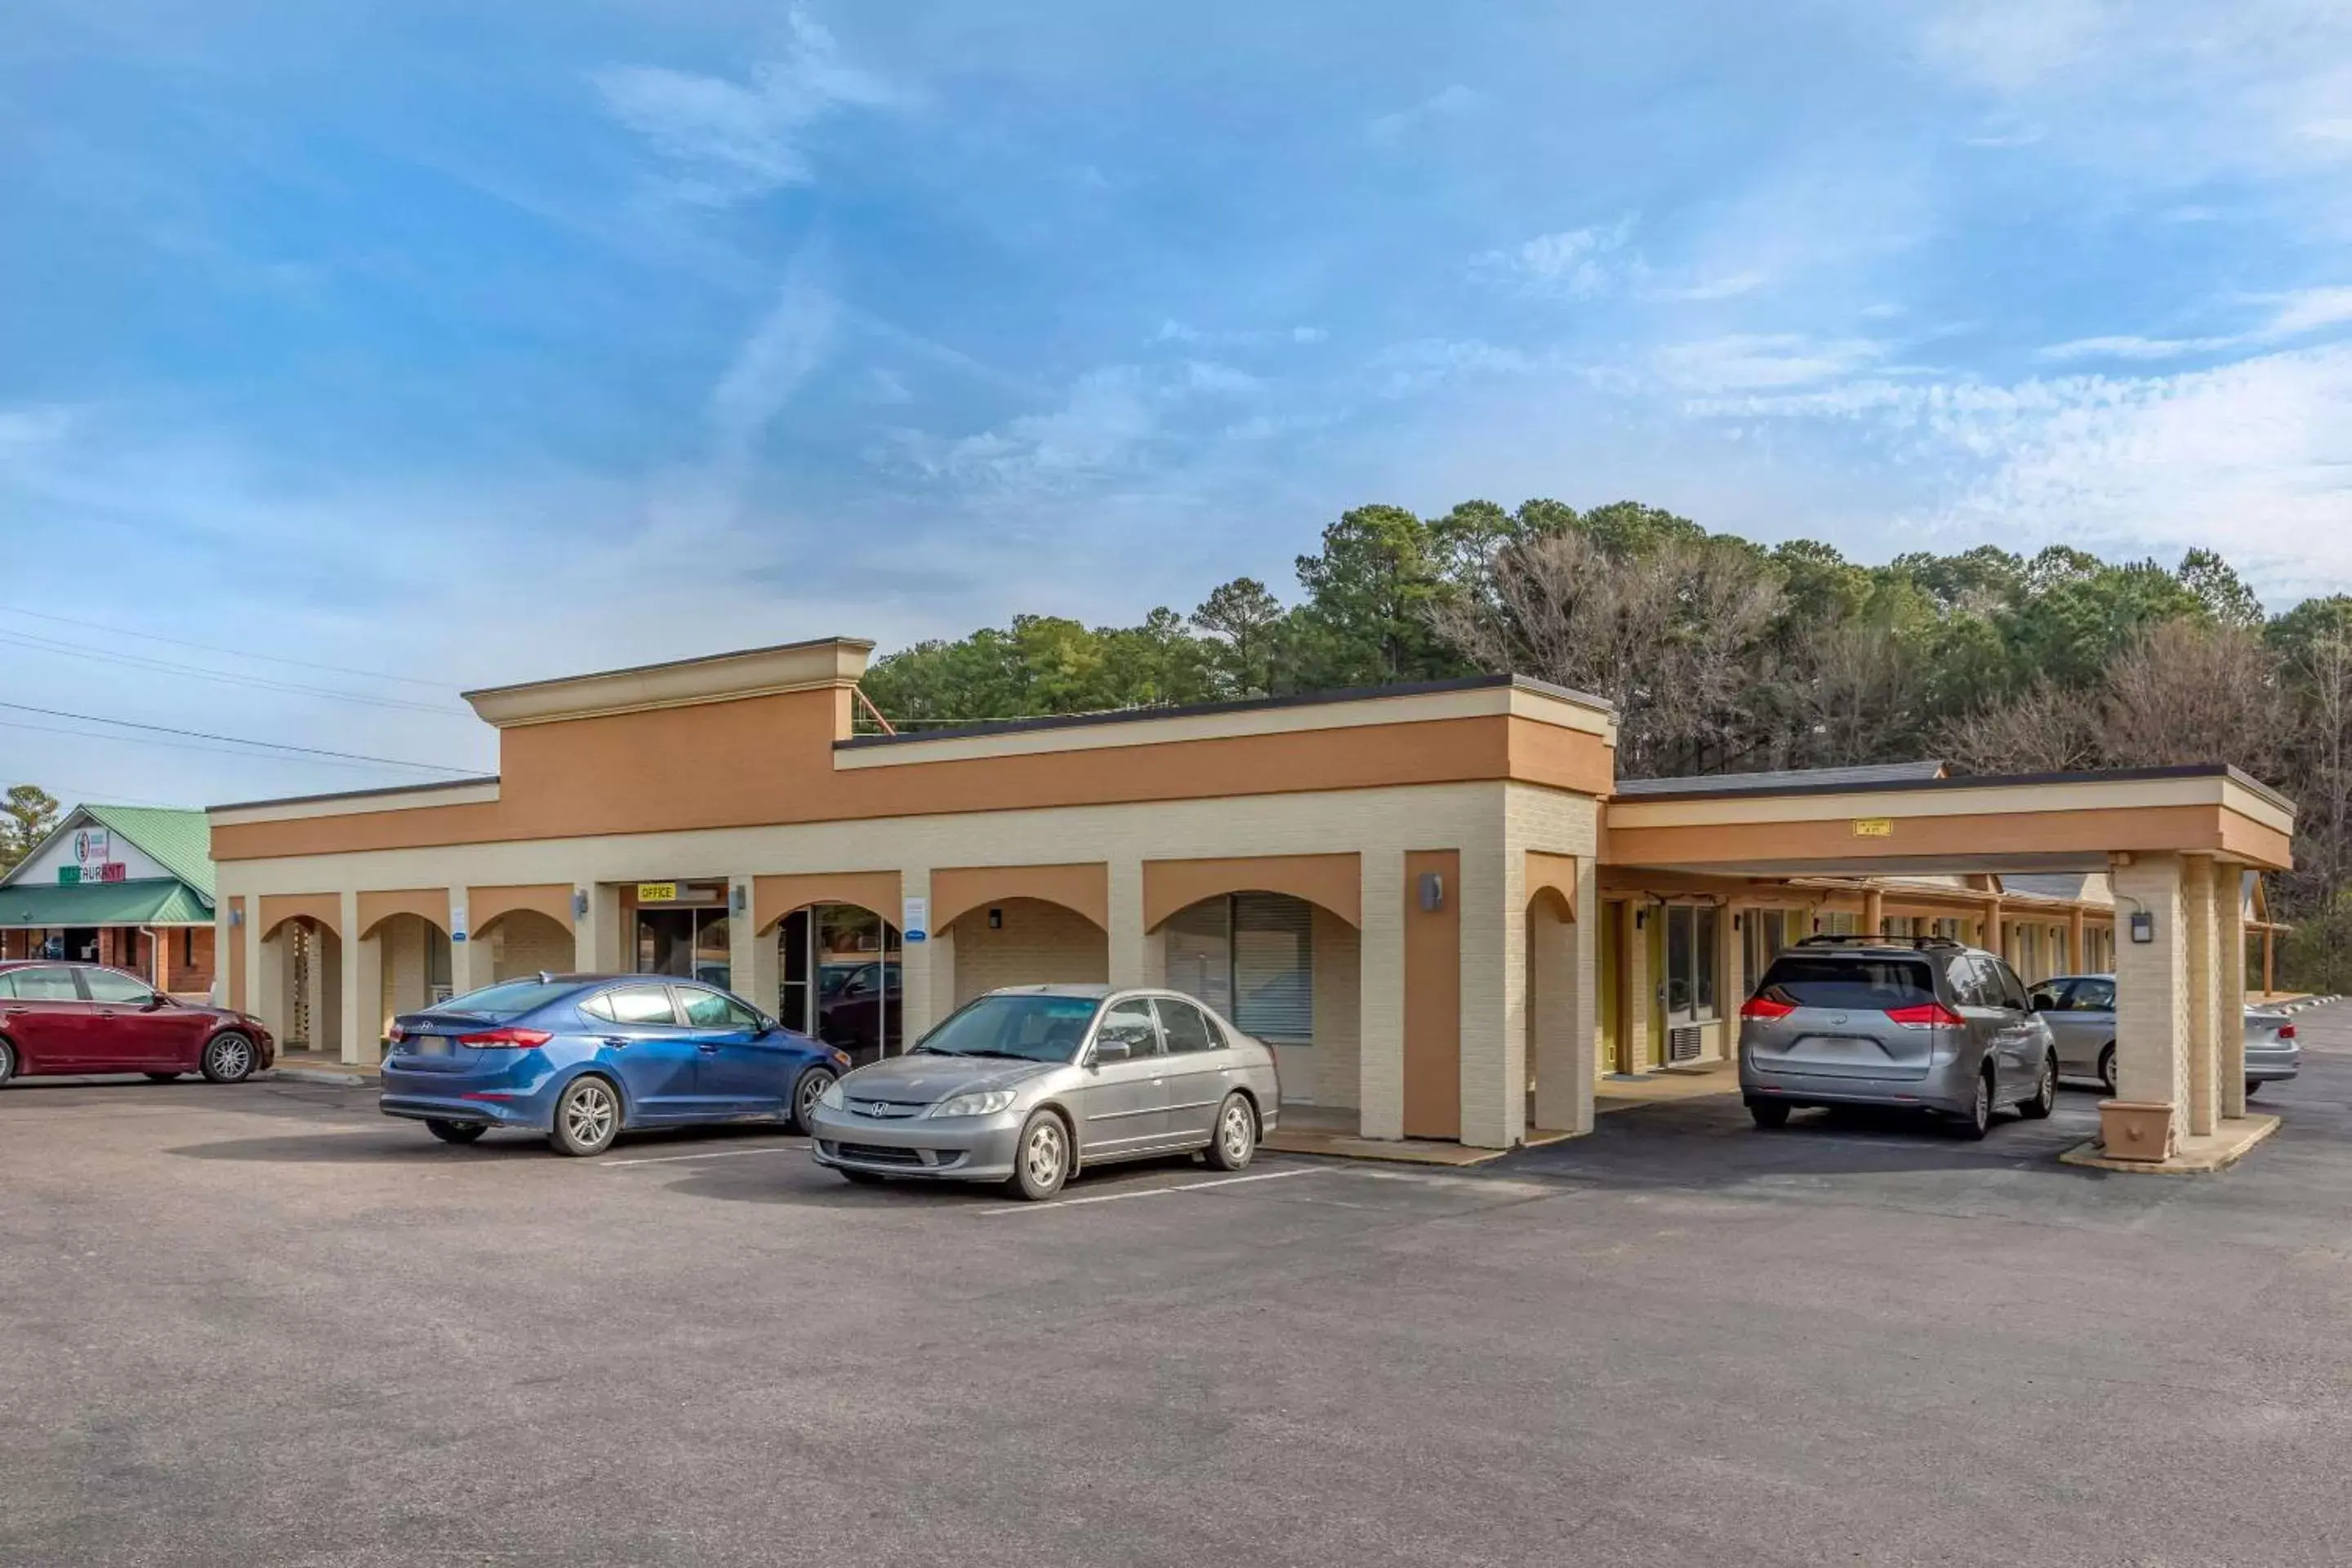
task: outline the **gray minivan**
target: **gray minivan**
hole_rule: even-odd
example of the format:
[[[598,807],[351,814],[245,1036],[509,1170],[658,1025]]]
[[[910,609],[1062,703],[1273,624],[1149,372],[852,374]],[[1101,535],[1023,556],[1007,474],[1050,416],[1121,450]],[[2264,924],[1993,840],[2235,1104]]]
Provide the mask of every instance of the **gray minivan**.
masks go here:
[[[1963,1137],[1983,1138],[1997,1110],[2012,1105],[2029,1120],[2049,1117],[2056,1100],[2057,1061],[2054,1042],[2015,973],[1998,955],[1947,940],[1815,936],[1774,959],[1741,1015],[1739,1070],[1742,1096],[1759,1128],[1782,1127],[1793,1108],[1850,1104],[1914,1107],[1950,1118]]]

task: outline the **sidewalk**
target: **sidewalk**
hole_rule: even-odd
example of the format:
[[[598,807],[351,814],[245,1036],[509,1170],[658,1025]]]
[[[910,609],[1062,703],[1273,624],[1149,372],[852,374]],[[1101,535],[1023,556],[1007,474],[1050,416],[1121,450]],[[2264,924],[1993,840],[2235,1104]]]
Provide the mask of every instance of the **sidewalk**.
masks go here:
[[[257,1079],[271,1079],[352,1087],[373,1086],[380,1081],[380,1069],[375,1064],[345,1063],[331,1052],[278,1050],[273,1068],[254,1076]]]

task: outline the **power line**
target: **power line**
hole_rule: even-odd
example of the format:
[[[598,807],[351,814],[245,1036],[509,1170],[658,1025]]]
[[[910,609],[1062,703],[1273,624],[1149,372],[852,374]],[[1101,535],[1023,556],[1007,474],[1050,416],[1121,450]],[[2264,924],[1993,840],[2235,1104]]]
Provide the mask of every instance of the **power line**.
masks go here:
[[[0,701],[0,708],[52,718],[109,725],[237,745],[354,763],[470,775],[478,770],[441,764],[433,764],[276,742],[264,742],[203,731],[48,709],[14,702]]]
[[[154,739],[143,736],[107,733],[102,731],[43,725],[0,719],[0,729],[97,740],[136,746],[186,751],[252,760],[275,760],[250,751],[235,750],[231,747]],[[303,765],[375,771],[375,764],[307,758],[300,760]]]
[[[446,682],[330,665],[309,659],[299,659],[258,653],[138,631],[6,605],[0,605],[0,614],[16,615],[30,618],[218,653],[247,659],[292,666],[296,668],[420,686],[441,691],[452,689]]]
[[[181,802],[165,802],[106,791],[97,791],[67,784],[36,784],[46,793],[62,792],[63,797],[74,800],[77,805],[93,802],[102,805],[123,805],[150,806],[174,810],[195,809]],[[28,779],[19,779],[15,784],[34,783]],[[14,784],[0,784],[1,790]],[[67,734],[72,731],[54,731]]]
[[[380,697],[278,680],[268,677],[246,675],[168,660],[152,659],[133,654],[114,653],[68,641],[41,637],[26,633],[0,629],[0,646],[16,646],[38,651],[55,652],[133,668],[209,679],[249,689],[279,691],[377,707],[454,717],[472,717],[465,710],[397,698]]]

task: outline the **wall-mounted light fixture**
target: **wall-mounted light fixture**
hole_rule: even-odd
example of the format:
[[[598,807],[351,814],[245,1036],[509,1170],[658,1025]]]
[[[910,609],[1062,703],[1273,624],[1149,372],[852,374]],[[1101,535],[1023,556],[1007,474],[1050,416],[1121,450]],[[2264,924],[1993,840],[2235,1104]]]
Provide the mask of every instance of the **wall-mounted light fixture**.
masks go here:
[[[1735,911],[1731,923],[1733,931],[1739,931],[1744,930],[1744,914]]]
[[[1637,906],[1635,911],[1635,925],[1637,930],[1644,929],[1646,924],[1646,906]]]
[[[244,910],[240,908],[233,908],[229,911],[229,924],[233,929],[242,927],[244,923]]]
[[[2133,908],[2128,922],[2129,940],[2135,944],[2142,945],[2152,944],[2155,940],[2155,924],[2152,913],[2137,900],[2123,895],[2121,901],[2131,904]]]
[[[987,912],[987,925],[990,930],[1002,930],[1003,923],[1003,913],[1002,908],[990,908]]]
[[[572,902],[572,912],[575,920],[584,919],[588,915],[590,905],[590,895],[585,889],[575,889]]]
[[[1425,912],[1435,912],[1444,909],[1444,878],[1441,873],[1424,872],[1418,877],[1418,900],[1420,909]]]
[[[730,906],[732,912],[737,915],[746,914],[749,910],[750,890],[747,885],[738,883],[731,888]]]

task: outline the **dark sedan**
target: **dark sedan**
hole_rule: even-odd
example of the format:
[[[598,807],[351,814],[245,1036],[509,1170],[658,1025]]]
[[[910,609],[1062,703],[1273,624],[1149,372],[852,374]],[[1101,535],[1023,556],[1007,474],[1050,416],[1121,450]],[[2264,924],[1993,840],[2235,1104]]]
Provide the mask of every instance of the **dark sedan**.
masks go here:
[[[216,1083],[239,1082],[274,1060],[275,1043],[257,1017],[175,998],[127,973],[100,965],[38,961],[0,961],[0,1085],[16,1077],[138,1072],[163,1082],[195,1072]]]

